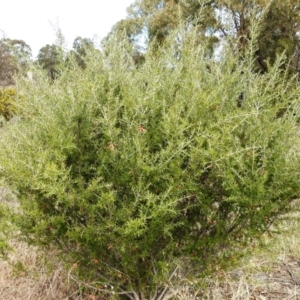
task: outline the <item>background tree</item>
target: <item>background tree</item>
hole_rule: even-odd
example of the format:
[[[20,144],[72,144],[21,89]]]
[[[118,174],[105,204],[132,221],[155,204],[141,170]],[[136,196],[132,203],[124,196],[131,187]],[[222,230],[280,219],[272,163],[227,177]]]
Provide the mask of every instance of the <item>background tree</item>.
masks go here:
[[[299,37],[297,34],[300,29],[300,8],[298,0],[278,1],[269,1],[263,0],[253,1],[221,0],[216,2],[216,8],[219,12],[217,31],[230,43],[232,48],[237,51],[242,59],[245,55],[245,50],[249,42],[253,37],[249,33],[254,20],[260,19],[260,31],[258,37],[257,49],[255,53],[257,64],[257,70],[265,73],[268,69],[268,63],[273,64],[276,59],[277,54],[284,52],[289,59],[292,59],[299,44]],[[298,69],[295,64],[291,66]]]
[[[13,76],[17,69],[13,62],[12,58],[5,50],[0,44],[0,83],[2,87],[15,84],[14,83],[14,81]]]
[[[129,40],[135,45],[139,45],[142,39],[147,46],[149,42],[154,41],[159,45],[161,45],[170,32],[181,24],[185,24],[186,28],[196,27],[198,31],[198,38],[203,39],[210,40],[209,48],[213,53],[214,47],[218,41],[222,41],[230,45],[232,51],[234,51],[243,59],[248,42],[255,37],[250,37],[251,27],[253,22],[260,18],[261,24],[260,23],[261,30],[258,39],[257,50],[254,54],[257,61],[257,71],[262,72],[266,72],[268,63],[274,63],[277,53],[285,52],[288,58],[292,59],[298,47],[299,41],[298,33],[300,28],[300,8],[298,0],[278,1],[259,0],[255,1],[249,0],[242,1],[236,0],[184,0],[143,0],[134,2],[128,9],[128,17],[115,25],[112,32],[125,32]],[[296,58],[292,67],[298,69],[298,61]]]
[[[47,44],[47,45],[41,48],[38,55],[37,60],[38,64],[45,70],[46,70],[49,77],[53,80],[57,77],[58,73],[58,69],[61,61],[61,48],[58,46],[54,44],[51,45]]]
[[[29,62],[31,58],[32,54],[31,48],[30,47],[27,43],[22,40],[16,39],[9,39],[7,38],[2,40],[3,46],[6,50],[11,55],[17,59],[19,63],[24,64]]]
[[[135,1],[128,9],[128,17],[115,25],[112,32],[125,32],[131,42],[137,44],[142,40],[147,44],[153,41],[158,45],[161,45],[170,32],[176,28],[181,24],[186,23],[187,29],[190,25],[197,26],[201,38],[205,38],[205,34],[207,31],[211,32],[215,25],[216,21],[214,17],[214,6],[213,1],[200,1],[162,0],[144,0],[142,1]],[[203,15],[199,18],[200,11]]]
[[[299,1],[289,1],[273,1],[266,15],[265,21],[262,25],[261,33],[259,36],[259,47],[257,51],[258,62],[260,66],[264,71],[266,70],[265,61],[269,61],[272,65],[276,59],[276,54],[284,52],[289,59],[295,58],[294,59],[290,66],[299,73],[299,63],[297,59],[295,60],[300,41],[299,37],[300,23],[300,10]]]
[[[87,54],[87,51],[94,49],[94,44],[92,40],[88,38],[77,37],[74,41],[73,44],[73,50],[70,52],[73,53],[75,56],[75,58],[78,64],[81,68],[85,68],[86,66],[85,58]]]
[[[26,69],[31,59],[31,47],[22,40],[5,38],[0,40],[0,81],[2,86],[6,86],[14,84],[13,76],[18,72],[26,72]]]

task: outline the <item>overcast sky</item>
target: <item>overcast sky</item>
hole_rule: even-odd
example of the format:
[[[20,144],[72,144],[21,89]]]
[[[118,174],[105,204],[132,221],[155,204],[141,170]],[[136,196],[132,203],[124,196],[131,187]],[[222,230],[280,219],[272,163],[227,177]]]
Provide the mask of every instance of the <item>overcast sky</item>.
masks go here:
[[[71,1],[67,0],[9,0],[7,1],[2,1],[0,9],[0,37],[5,36],[12,39],[23,39],[31,48],[34,56],[36,56],[40,48],[48,44],[54,43],[56,39],[55,32],[55,28],[59,27],[65,37],[68,47],[72,45],[74,39],[78,36],[89,38],[93,38],[96,36],[101,39],[108,33],[113,25],[118,21],[126,17],[126,8],[135,0],[75,0]]]

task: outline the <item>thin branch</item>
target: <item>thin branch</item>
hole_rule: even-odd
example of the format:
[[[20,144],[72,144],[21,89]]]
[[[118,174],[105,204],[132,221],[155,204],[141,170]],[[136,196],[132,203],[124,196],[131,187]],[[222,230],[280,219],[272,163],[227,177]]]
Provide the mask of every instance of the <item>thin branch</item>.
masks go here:
[[[160,296],[157,300],[163,300],[166,292],[167,292],[169,288],[170,287],[166,286]],[[172,273],[168,280],[169,281],[171,281],[173,277],[174,277],[177,272],[179,268],[179,267],[178,265]],[[168,297],[167,299],[169,299]]]

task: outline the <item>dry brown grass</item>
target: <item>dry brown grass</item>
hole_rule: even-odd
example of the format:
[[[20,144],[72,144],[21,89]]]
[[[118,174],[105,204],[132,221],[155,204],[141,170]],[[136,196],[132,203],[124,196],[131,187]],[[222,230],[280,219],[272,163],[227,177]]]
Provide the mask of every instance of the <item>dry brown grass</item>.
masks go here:
[[[239,300],[296,300],[300,300],[300,237],[299,233],[300,225],[300,213],[294,213],[284,217],[279,223],[278,231],[273,230],[273,232],[264,235],[262,242],[249,248],[245,256],[238,263],[238,267],[227,272],[223,272],[217,276],[207,280],[209,288],[204,292],[198,294],[198,299],[215,300],[226,300],[230,299]]]
[[[28,247],[26,244],[18,242],[10,242],[14,250],[9,257],[9,261],[0,261],[0,294],[3,299],[29,300],[34,299],[42,299],[46,300],[55,299],[69,299],[68,296],[69,289],[63,279],[63,269],[58,265],[56,270],[50,273],[41,263],[38,251],[32,247]]]
[[[9,260],[0,260],[0,299],[11,300],[98,300],[106,299],[94,295],[93,291],[86,288],[84,292],[80,289],[84,286],[73,276],[71,276],[62,263],[57,261],[54,251],[45,253],[39,252],[35,247],[31,247],[21,242],[10,242],[10,244],[14,250],[9,256]]]

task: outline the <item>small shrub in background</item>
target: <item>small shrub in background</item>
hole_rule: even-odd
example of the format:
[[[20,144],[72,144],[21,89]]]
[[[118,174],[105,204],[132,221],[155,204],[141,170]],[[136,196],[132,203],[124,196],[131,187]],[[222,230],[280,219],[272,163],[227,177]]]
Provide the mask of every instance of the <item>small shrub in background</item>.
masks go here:
[[[6,121],[9,121],[14,115],[18,113],[19,109],[19,107],[18,102],[21,97],[18,95],[16,89],[12,87],[11,87],[1,90],[0,88],[0,115],[2,115]]]
[[[168,290],[168,281],[191,280],[209,269],[226,263],[237,245],[241,246],[268,229],[278,216],[289,209],[289,203],[299,196],[299,154],[295,146],[297,135],[295,127],[299,112],[297,104],[299,92],[294,79],[288,79],[280,68],[281,59],[264,76],[253,72],[252,59],[240,61],[227,52],[219,61],[207,57],[206,45],[194,46],[193,35],[185,35],[180,48],[174,46],[171,38],[164,48],[148,52],[142,65],[136,67],[126,43],[108,43],[104,52],[90,52],[86,57],[86,66],[84,70],[71,63],[52,84],[39,75],[36,83],[18,82],[25,96],[23,107],[25,114],[20,122],[9,127],[10,132],[1,138],[0,173],[17,193],[21,206],[21,212],[13,214],[12,219],[28,242],[43,247],[55,244],[61,251],[62,255],[86,282],[96,287],[99,293],[133,299],[168,299],[175,289]],[[278,110],[285,113],[278,117]]]

